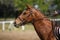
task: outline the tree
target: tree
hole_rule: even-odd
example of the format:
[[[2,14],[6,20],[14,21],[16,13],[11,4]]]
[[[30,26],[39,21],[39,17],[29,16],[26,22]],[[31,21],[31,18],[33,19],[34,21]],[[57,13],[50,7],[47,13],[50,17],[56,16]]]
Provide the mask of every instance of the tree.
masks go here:
[[[57,6],[57,10],[58,8],[60,11],[60,0],[54,0],[54,4],[58,5]]]

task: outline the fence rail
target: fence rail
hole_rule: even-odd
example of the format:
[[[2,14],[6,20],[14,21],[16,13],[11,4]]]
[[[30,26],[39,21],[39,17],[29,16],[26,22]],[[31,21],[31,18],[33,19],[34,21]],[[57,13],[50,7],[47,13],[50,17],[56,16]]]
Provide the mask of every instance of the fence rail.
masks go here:
[[[5,31],[5,24],[8,23],[9,23],[8,29],[10,30],[14,27],[12,25],[14,21],[0,21],[0,24],[2,24],[2,31]],[[25,28],[22,24],[22,30],[26,29]]]
[[[11,29],[11,25],[13,24],[13,21],[0,21],[0,24],[2,24],[2,31],[5,31],[5,24],[8,23],[9,23],[8,29]]]
[[[52,21],[60,21],[60,19],[49,19]]]

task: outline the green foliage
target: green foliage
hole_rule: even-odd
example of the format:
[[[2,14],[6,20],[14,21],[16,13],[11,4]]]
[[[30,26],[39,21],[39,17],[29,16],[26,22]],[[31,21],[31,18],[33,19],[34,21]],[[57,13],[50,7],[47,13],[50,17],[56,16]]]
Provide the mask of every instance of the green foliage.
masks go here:
[[[29,4],[33,6],[35,4],[39,5],[39,10],[40,8],[43,12],[43,10],[46,11],[48,9],[49,3],[48,1],[45,5],[44,0],[14,0],[14,3],[15,7],[16,7],[20,10],[22,10],[27,7],[24,6],[27,4]]]
[[[16,14],[20,12],[20,10],[24,10],[26,8],[26,4],[30,4],[31,6],[34,6],[34,4],[37,4],[39,6],[39,8],[42,12],[46,12],[48,10],[48,8],[51,4],[56,4],[58,6],[57,9],[60,9],[60,0],[55,0],[52,2],[52,0],[50,0],[48,1],[48,0],[0,0],[1,3],[4,3],[5,6],[6,6],[6,8],[4,6],[3,11],[4,12],[3,15],[5,17],[11,16],[13,17],[16,16]],[[19,12],[16,13],[15,10],[17,8],[18,10],[17,11],[19,11]],[[10,7],[9,4],[11,4],[12,5],[11,8]],[[13,10],[13,12],[12,11],[10,11],[10,9]],[[10,13],[10,12],[12,12]],[[12,14],[10,15],[10,14]],[[13,15],[15,15],[13,16]],[[0,6],[1,7],[1,6]],[[51,9],[52,10],[52,9]],[[5,10],[5,11],[4,11]],[[6,10],[7,10],[7,11]],[[1,13],[2,14],[2,13]]]
[[[55,0],[54,2],[58,7],[56,8],[60,10],[60,0]]]

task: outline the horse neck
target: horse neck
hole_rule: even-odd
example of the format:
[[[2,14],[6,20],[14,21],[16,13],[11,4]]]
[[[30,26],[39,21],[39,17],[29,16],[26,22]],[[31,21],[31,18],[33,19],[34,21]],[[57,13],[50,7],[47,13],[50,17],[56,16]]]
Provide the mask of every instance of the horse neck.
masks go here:
[[[35,13],[37,14],[35,15],[37,15],[35,19],[34,18],[33,23],[34,27],[36,24],[41,24],[43,27],[43,23],[45,25],[47,22],[48,24],[46,25],[49,25],[49,23],[51,27],[51,22],[52,21],[48,20],[50,19],[45,16],[39,11]],[[34,26],[34,24],[35,24],[35,25]]]
[[[39,11],[36,12],[37,17],[36,18],[34,22],[33,20],[33,24],[36,31],[38,35],[41,39],[42,40],[54,40],[55,38],[52,31],[52,24],[50,20],[46,17]]]
[[[46,18],[45,17],[41,12],[37,10],[36,14],[35,12],[35,16],[34,20],[38,20]]]
[[[52,29],[51,21],[42,14],[41,14],[41,12],[37,12],[40,13],[39,16],[36,18],[35,21],[33,21],[33,24],[36,31],[40,38],[43,40],[47,40],[48,39],[49,34],[51,32]],[[38,19],[37,18],[38,18]],[[37,20],[36,19],[37,19]],[[46,35],[47,34],[47,35]],[[45,35],[45,36],[44,36]]]

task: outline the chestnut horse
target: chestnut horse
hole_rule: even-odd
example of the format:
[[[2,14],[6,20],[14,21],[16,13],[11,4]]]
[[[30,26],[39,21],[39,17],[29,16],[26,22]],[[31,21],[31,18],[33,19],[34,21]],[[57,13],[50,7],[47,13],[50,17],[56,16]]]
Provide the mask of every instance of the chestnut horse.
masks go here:
[[[52,27],[52,22],[45,16],[38,10],[29,5],[27,5],[27,9],[22,12],[20,16],[18,16],[14,23],[15,26],[17,27],[28,23],[32,23],[33,24],[36,31],[41,40],[56,40],[56,36],[55,38]]]

